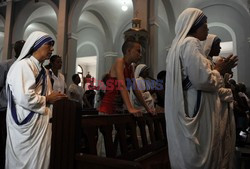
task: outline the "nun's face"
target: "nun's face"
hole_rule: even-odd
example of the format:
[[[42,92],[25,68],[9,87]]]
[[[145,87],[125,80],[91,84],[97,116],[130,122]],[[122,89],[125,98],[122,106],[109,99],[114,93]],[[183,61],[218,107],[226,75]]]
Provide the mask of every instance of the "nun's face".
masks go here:
[[[207,39],[208,31],[209,30],[207,26],[207,22],[203,23],[193,34],[192,32],[192,36],[200,40],[201,41],[203,41]]]
[[[206,23],[202,23],[204,24],[198,28],[194,34],[194,38],[195,37],[201,41],[207,40],[206,39],[208,34],[208,30],[209,30],[207,26],[207,22],[204,22]]]
[[[213,44],[211,48],[211,52],[210,50],[209,56],[213,57],[214,56],[218,56],[220,52],[221,48],[220,46],[220,42],[217,42],[213,43]]]
[[[141,77],[146,78],[149,76],[149,69],[148,68],[144,70],[140,73],[140,75]]]
[[[49,44],[51,43],[45,43],[47,44],[43,44],[36,52],[39,56],[38,57],[40,58],[39,61],[44,61],[48,59],[49,59],[52,54],[53,50],[54,50],[53,45]]]

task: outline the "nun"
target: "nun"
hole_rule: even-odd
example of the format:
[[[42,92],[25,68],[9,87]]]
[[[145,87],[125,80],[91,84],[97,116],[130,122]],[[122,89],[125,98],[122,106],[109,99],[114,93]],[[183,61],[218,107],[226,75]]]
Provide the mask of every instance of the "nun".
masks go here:
[[[234,99],[232,91],[229,85],[224,85],[228,83],[228,79],[229,81],[230,74],[226,73],[223,78],[224,78],[224,83],[222,87],[221,88],[220,87],[218,92],[220,99],[221,104],[220,105],[219,121],[220,125],[220,157],[219,168],[222,169],[232,169],[234,165],[234,154],[236,138],[236,132],[235,119],[233,109],[233,103]],[[226,59],[221,56],[219,56],[221,47],[220,46],[221,39],[216,35],[212,34],[208,34],[207,39],[203,42],[204,48],[204,53],[211,62],[212,69],[213,68],[214,68],[217,62],[218,62],[224,59]]]
[[[53,51],[54,40],[47,34],[42,32],[37,31],[30,34],[24,45],[20,55],[8,72],[6,85],[7,89],[8,100],[7,115],[6,119],[7,123],[6,159],[5,169],[29,169],[33,168],[40,169],[48,169],[49,167],[51,141],[51,124],[49,121],[52,116],[52,104],[56,101],[65,98],[65,95],[57,92],[52,93],[52,87],[48,73],[42,65],[45,60],[49,59]]]
[[[152,90],[155,88],[152,88],[151,83],[155,84],[153,83],[155,82],[150,79],[149,78],[149,67],[144,64],[141,64],[137,65],[135,70],[134,75],[136,82],[137,88],[140,92],[145,102],[148,106],[150,109],[155,111],[154,100],[150,92],[150,90]],[[147,113],[146,109],[145,108],[140,102],[137,98],[132,89],[132,86],[130,90],[130,95],[131,101],[135,108],[140,109],[143,113]]]
[[[176,35],[173,41],[167,56],[166,74],[165,109],[166,124],[167,132],[169,156],[172,169],[215,169],[219,168],[220,137],[219,120],[219,108],[220,100],[218,94],[218,89],[222,86],[223,82],[221,75],[226,73],[230,69],[235,66],[236,57],[231,56],[228,60],[219,63],[212,70],[210,62],[204,55],[203,49],[200,42],[206,40],[208,33],[207,18],[202,11],[196,8],[186,8],[179,16],[176,23],[175,30]]]

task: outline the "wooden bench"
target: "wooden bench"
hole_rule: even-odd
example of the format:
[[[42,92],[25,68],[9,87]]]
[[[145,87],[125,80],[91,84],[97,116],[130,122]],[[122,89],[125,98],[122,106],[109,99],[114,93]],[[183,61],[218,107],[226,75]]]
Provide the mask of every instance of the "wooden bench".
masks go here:
[[[86,108],[88,109],[84,109],[81,111],[81,115],[98,115],[98,110],[97,110],[94,108]]]
[[[127,169],[165,169],[170,168],[169,164],[164,114],[162,114],[155,116],[145,115],[142,117],[135,117],[129,114],[119,115],[86,115],[82,116],[80,111],[77,111],[77,107],[75,103],[67,100],[57,102],[54,106],[53,119],[52,150],[51,148],[51,168],[70,169],[116,169],[114,168]],[[96,155],[97,153],[96,146],[99,132],[103,133],[106,152],[106,157],[100,157]],[[115,128],[116,132],[115,138],[112,134],[113,128]],[[137,139],[141,137],[142,142],[140,143]]]

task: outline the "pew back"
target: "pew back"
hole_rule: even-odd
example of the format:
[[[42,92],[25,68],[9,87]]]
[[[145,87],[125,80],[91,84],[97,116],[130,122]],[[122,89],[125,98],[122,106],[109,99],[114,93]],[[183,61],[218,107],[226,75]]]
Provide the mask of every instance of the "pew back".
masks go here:
[[[98,130],[102,133],[105,141],[106,157],[119,158],[129,160],[133,160],[143,155],[144,154],[160,147],[166,146],[166,136],[164,114],[160,114],[156,116],[153,116],[146,114],[142,117],[135,117],[129,114],[124,114],[122,115],[104,115],[82,116],[81,123],[81,127],[83,131],[86,142],[86,148],[85,153],[96,155],[97,153],[96,147],[98,135]],[[121,155],[117,155],[118,150],[120,147]],[[115,129],[115,135],[113,134]]]
[[[82,116],[81,122],[81,126],[83,133],[85,141],[85,145],[83,146],[82,155],[78,154],[78,163],[80,158],[81,162],[85,161],[85,164],[90,162],[96,165],[99,163],[95,160],[93,161],[89,160],[94,156],[85,156],[88,155],[97,155],[97,149],[98,133],[103,135],[106,153],[106,159],[112,160],[116,159],[129,161],[138,162],[136,167],[151,168],[169,168],[169,163],[167,145],[166,131],[165,126],[166,126],[164,114],[158,114],[157,116],[153,116],[146,114],[142,117],[135,117],[129,114],[124,114],[122,115],[106,115],[86,116]],[[102,157],[96,158],[101,159]]]
[[[151,116],[146,114],[142,117],[135,117],[129,114],[111,115],[83,115],[79,105],[73,101],[67,100],[59,101],[54,105],[53,118],[52,144],[51,155],[51,162],[50,169],[57,169],[93,168],[104,169],[121,168],[132,169],[148,169],[152,168],[157,169],[170,168],[169,165],[165,124],[164,114],[160,114],[156,116]],[[96,155],[97,151],[96,146],[98,138],[98,134],[102,133],[104,138],[104,143],[106,151],[106,157],[100,157]],[[113,134],[114,129],[116,134]]]

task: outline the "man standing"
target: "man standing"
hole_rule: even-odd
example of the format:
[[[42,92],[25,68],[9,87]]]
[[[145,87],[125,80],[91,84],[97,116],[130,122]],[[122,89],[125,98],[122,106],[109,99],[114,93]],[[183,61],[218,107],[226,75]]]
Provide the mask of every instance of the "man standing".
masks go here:
[[[10,67],[18,57],[19,56],[23,46],[25,42],[24,40],[20,40],[16,42],[14,46],[15,56],[14,58],[4,61],[0,63],[0,104],[0,150],[5,150],[6,136],[6,118],[7,102],[6,89],[5,85],[7,74],[9,70]],[[0,154],[0,169],[4,168],[5,155],[5,151],[1,151]]]
[[[49,59],[53,50],[54,41],[48,34],[38,31],[31,34],[26,41],[19,57],[10,69],[7,76],[6,88],[7,88],[8,103],[6,119],[7,123],[6,159],[5,169],[22,169],[26,168],[29,169],[33,168],[40,169],[49,169],[51,139],[51,126],[50,119],[52,116],[52,104],[56,101],[65,98],[65,95],[57,92],[52,92],[52,87],[48,73],[42,65],[45,60]]]

